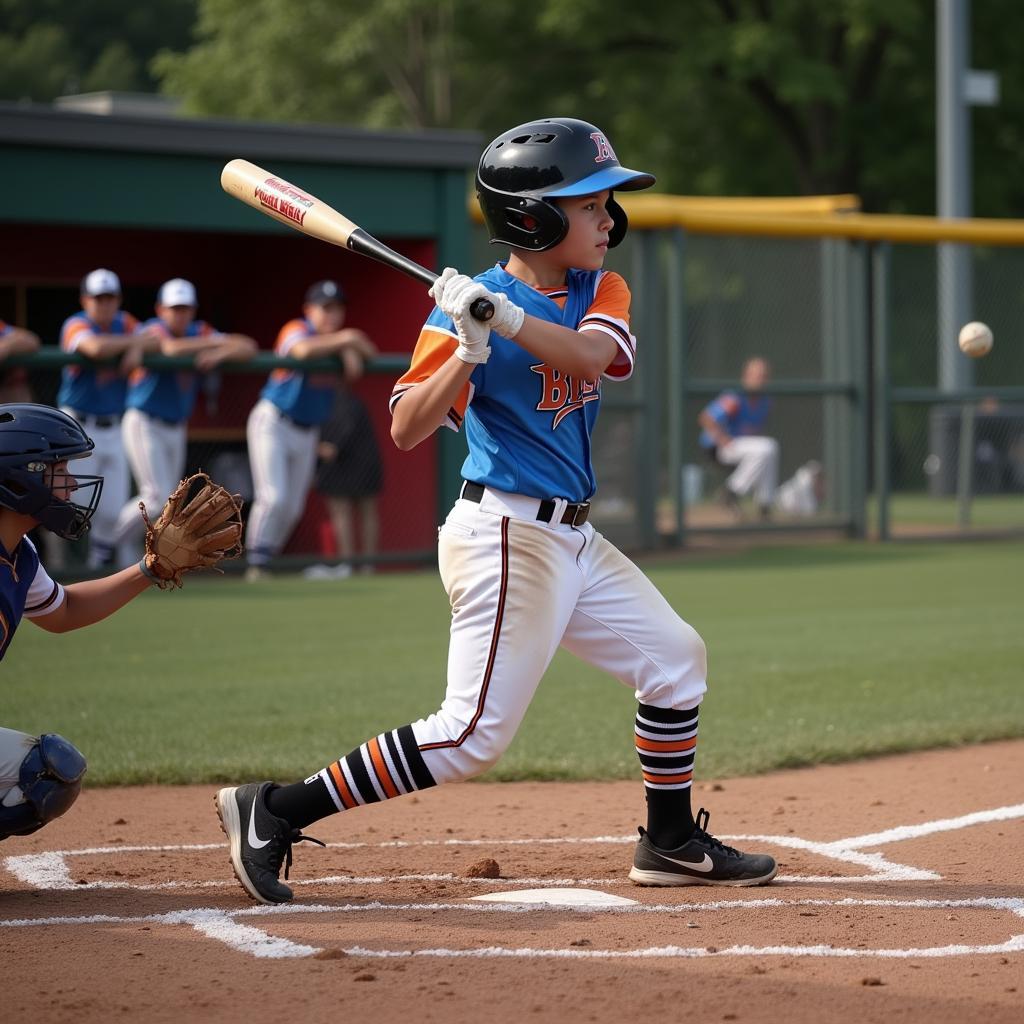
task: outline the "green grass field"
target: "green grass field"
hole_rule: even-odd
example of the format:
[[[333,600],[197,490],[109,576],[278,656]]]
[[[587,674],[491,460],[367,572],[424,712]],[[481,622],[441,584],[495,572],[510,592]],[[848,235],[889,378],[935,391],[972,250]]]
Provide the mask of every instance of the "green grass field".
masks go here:
[[[28,731],[59,730],[88,753],[91,784],[303,778],[375,733],[434,711],[444,690],[448,604],[435,572],[318,582],[286,577],[255,586],[224,578],[191,580],[184,591],[148,593],[104,624],[58,637],[24,622],[4,662],[2,724]],[[710,689],[702,710],[698,771],[705,778],[1024,734],[1024,594],[1021,545],[1004,543],[883,545],[853,544],[778,548],[650,565],[650,575],[680,613],[703,633],[710,651]],[[561,652],[544,680],[517,738],[489,779],[638,777],[632,742],[633,700],[629,690]]]
[[[958,528],[959,505],[956,496],[937,497],[916,493],[896,493],[891,498],[890,519],[893,528],[925,526],[943,526],[952,531]],[[1019,530],[1024,528],[1024,496],[1008,494],[974,496],[969,505],[969,529],[982,529]],[[870,513],[874,519],[876,513],[872,503]]]

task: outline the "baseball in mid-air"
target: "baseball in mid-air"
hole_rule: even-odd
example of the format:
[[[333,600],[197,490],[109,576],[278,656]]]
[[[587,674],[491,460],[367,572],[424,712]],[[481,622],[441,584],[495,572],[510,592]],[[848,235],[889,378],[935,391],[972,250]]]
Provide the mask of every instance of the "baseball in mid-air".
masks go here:
[[[975,321],[965,324],[960,330],[958,340],[959,348],[963,353],[972,358],[979,358],[985,356],[991,351],[994,341],[993,334],[990,328],[984,323]]]

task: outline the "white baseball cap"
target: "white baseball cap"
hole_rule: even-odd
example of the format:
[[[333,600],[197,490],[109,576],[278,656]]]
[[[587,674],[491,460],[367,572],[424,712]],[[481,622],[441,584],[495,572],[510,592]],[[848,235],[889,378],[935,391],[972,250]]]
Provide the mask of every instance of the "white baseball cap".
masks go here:
[[[195,286],[185,279],[177,278],[165,282],[160,289],[158,297],[157,304],[170,307],[177,306],[186,306],[197,307],[197,296]]]
[[[121,284],[117,275],[112,270],[100,268],[92,271],[83,279],[81,286],[81,294],[92,297],[103,295],[122,295]]]

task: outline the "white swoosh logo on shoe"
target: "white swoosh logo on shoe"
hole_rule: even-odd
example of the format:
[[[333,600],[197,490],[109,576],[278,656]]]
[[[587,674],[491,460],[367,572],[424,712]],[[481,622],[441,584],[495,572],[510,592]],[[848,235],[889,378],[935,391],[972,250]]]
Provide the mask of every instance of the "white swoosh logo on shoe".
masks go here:
[[[256,803],[259,796],[258,790],[254,797],[249,822],[247,839],[249,846],[256,849],[260,849],[266,846],[270,841],[270,839],[263,840],[258,837],[255,828],[255,823]]]
[[[687,869],[703,872],[709,872],[713,870],[714,864],[710,857],[705,853],[702,861],[696,863],[680,860],[667,856],[660,852],[658,856],[665,860],[669,861]]]

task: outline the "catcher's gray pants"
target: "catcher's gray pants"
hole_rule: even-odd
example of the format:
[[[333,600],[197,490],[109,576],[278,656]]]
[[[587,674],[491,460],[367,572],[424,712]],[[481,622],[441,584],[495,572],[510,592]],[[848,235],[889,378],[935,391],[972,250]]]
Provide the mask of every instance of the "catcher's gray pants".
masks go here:
[[[20,768],[27,754],[38,738],[18,731],[0,727],[0,805],[9,806],[22,802],[22,792],[17,786]]]

